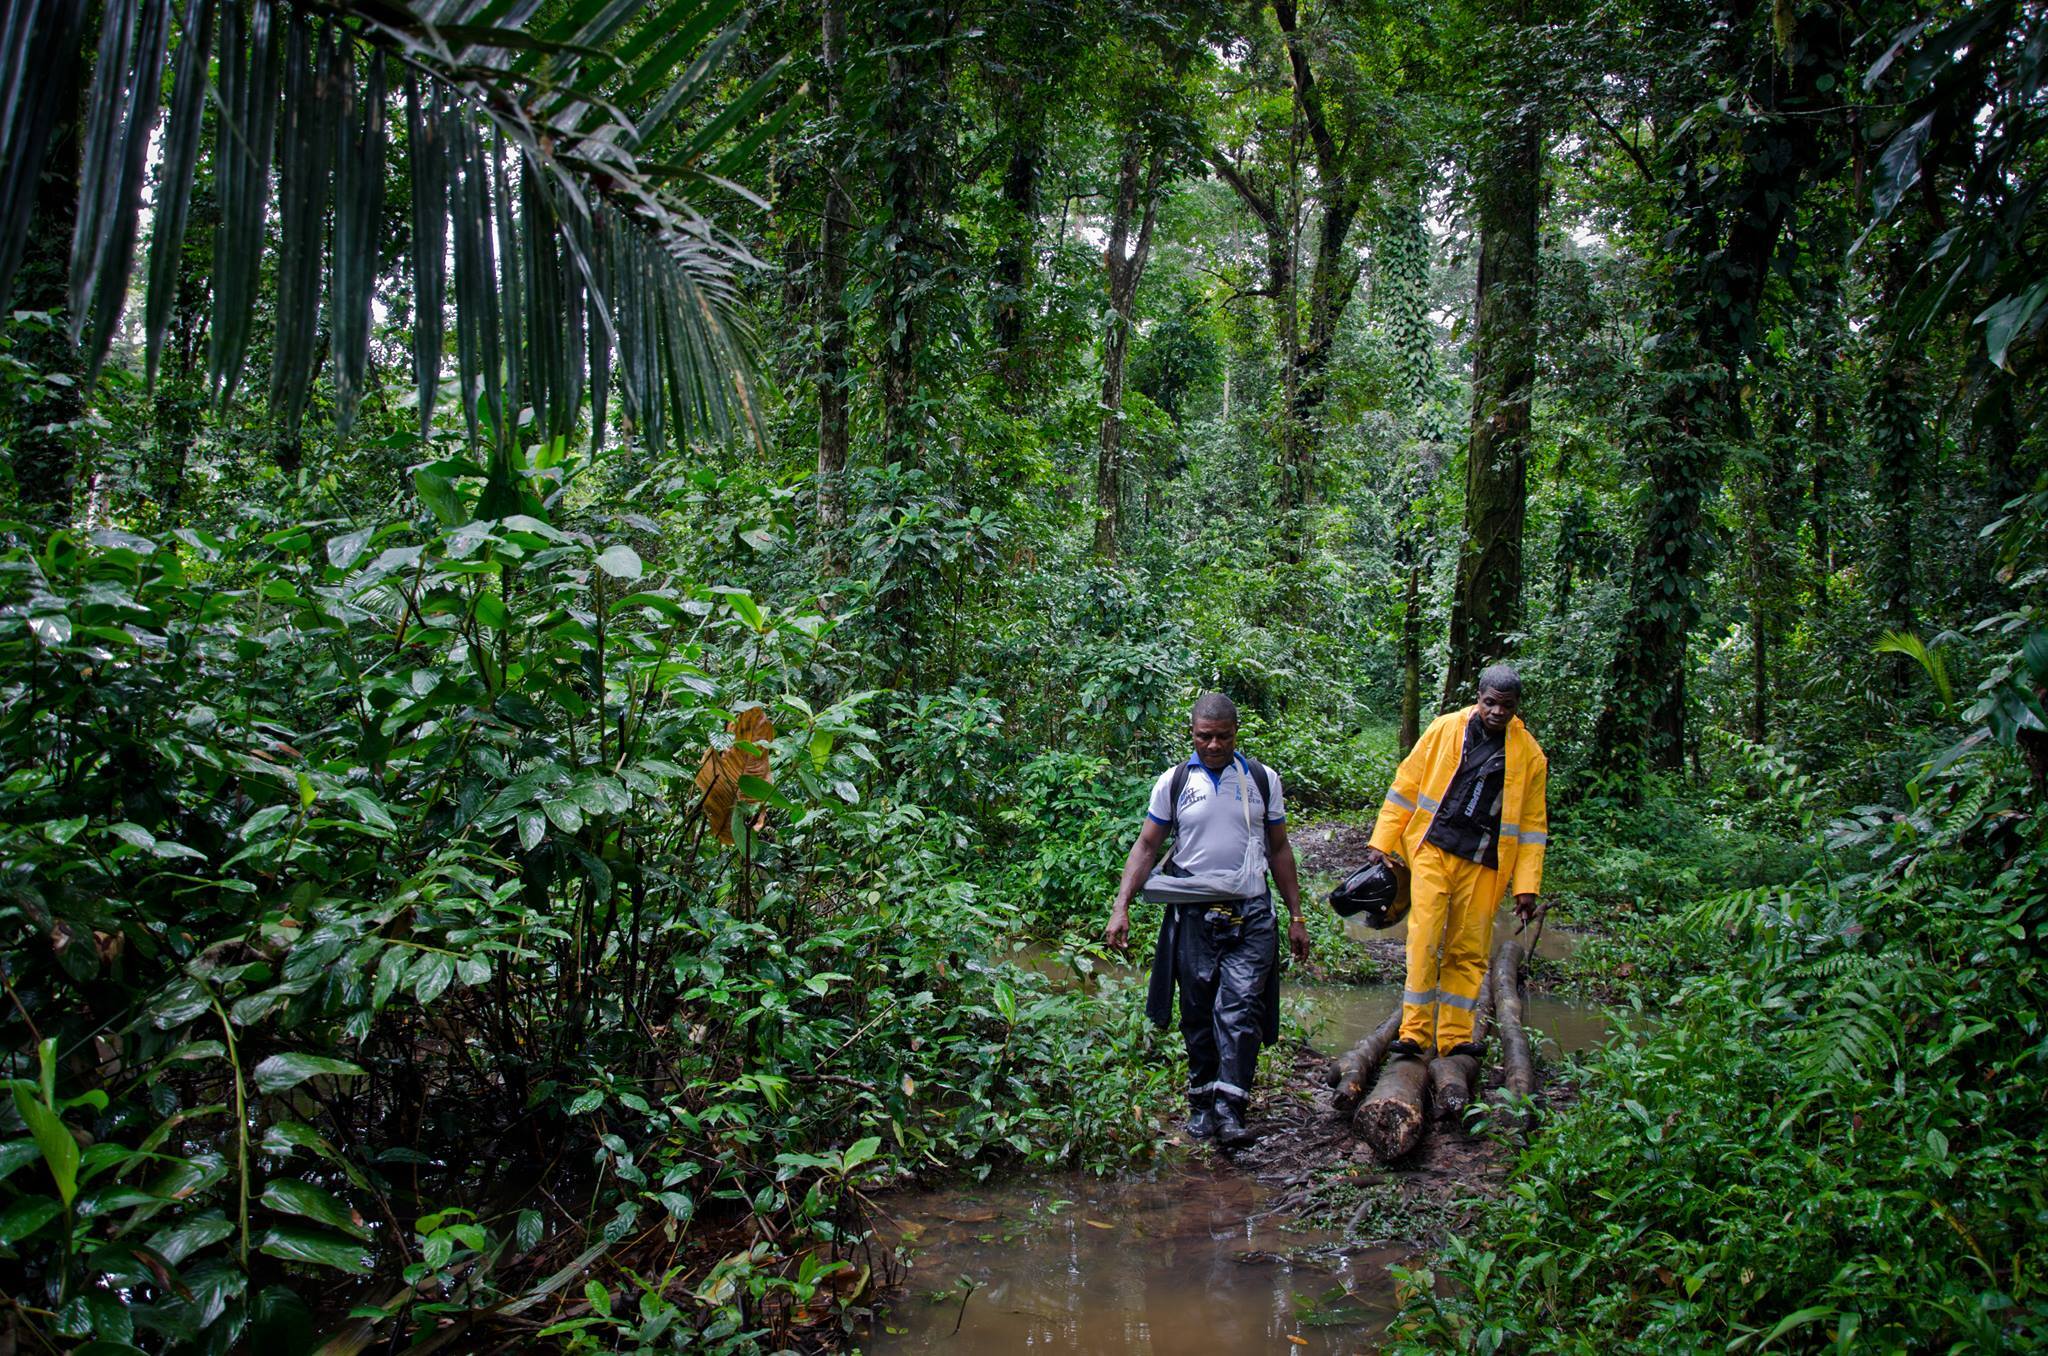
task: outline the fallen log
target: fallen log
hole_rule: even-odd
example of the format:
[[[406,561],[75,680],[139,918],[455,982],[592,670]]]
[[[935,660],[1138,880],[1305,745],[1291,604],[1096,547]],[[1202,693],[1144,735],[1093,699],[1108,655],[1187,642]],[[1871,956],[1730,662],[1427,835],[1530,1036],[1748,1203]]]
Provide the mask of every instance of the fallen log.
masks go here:
[[[1507,1092],[1525,1097],[1533,1096],[1536,1086],[1532,1054],[1523,1018],[1524,1010],[1522,968],[1525,957],[1521,942],[1512,940],[1503,946],[1494,966],[1494,1009],[1502,1043],[1503,1085]]]
[[[1431,1062],[1429,1072],[1436,1117],[1442,1121],[1455,1121],[1470,1103],[1476,1086],[1481,1061],[1477,1054],[1461,1053],[1439,1057]],[[1474,1044],[1484,1045],[1493,1008],[1492,980],[1493,972],[1490,966],[1482,979],[1474,1015],[1473,1038]]]
[[[1332,1109],[1337,1119],[1349,1119],[1362,1100],[1373,1076],[1388,1047],[1398,1035],[1402,1013],[1398,1010],[1335,1062]]]
[[[1353,1115],[1354,1128],[1380,1162],[1389,1163],[1408,1155],[1419,1144],[1428,1119],[1429,1063],[1418,1056],[1398,1056],[1388,1061],[1373,1089]]]

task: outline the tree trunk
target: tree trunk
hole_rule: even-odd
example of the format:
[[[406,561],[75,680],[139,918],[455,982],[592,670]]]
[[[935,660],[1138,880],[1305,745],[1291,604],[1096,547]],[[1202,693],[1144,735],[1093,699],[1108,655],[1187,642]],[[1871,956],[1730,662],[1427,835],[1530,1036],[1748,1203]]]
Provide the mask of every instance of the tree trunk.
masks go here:
[[[1809,500],[1809,526],[1811,546],[1810,567],[1813,606],[1816,612],[1825,613],[1830,605],[1830,580],[1833,570],[1827,470],[1829,458],[1825,435],[1827,421],[1820,407],[1821,402],[1817,401],[1813,420],[1816,434]]]
[[[1390,1163],[1408,1155],[1418,1146],[1427,1123],[1430,1090],[1429,1063],[1418,1056],[1404,1056],[1389,1061],[1370,1094],[1354,1114],[1354,1127],[1381,1163]]]
[[[882,217],[885,223],[880,268],[882,283],[878,298],[881,349],[878,360],[884,454],[891,465],[917,466],[923,463],[923,422],[915,410],[926,308],[924,298],[933,268],[928,235],[935,175],[939,174],[935,93],[945,80],[944,63],[938,56],[946,18],[927,5],[912,0],[889,7],[883,17],[888,54],[886,83],[881,95]]]
[[[1707,175],[1686,159],[1673,207],[1675,259],[1660,328],[1666,338],[1653,355],[1664,387],[1656,405],[1658,434],[1650,449],[1649,511],[1642,543],[1634,558],[1629,601],[1594,739],[1597,768],[1637,790],[1644,766],[1678,771],[1685,753],[1685,693],[1688,642],[1700,588],[1695,561],[1707,499],[1719,486],[1726,441],[1746,433],[1737,394],[1739,369],[1757,343],[1756,321],[1780,234],[1806,186],[1835,148],[1821,140],[1821,122],[1807,111],[1828,102],[1818,83],[1839,84],[1844,74],[1841,31],[1832,13],[1816,11],[1800,17],[1786,50],[1797,59],[1755,64],[1760,77],[1747,96],[1760,113],[1740,175]],[[1770,40],[1752,15],[1739,48]],[[1790,105],[1798,116],[1771,116]]]
[[[1465,701],[1482,668],[1505,657],[1506,637],[1520,629],[1527,462],[1530,442],[1539,277],[1538,232],[1541,204],[1541,133],[1534,111],[1525,100],[1508,125],[1481,153],[1478,217],[1481,240],[1470,440],[1466,470],[1465,532],[1451,614],[1449,656],[1443,705],[1446,711]]]
[[[1872,338],[1879,351],[1866,411],[1874,458],[1872,483],[1879,519],[1873,574],[1878,614],[1891,629],[1909,632],[1915,630],[1913,541],[1912,534],[1914,492],[1926,433],[1920,393],[1925,362],[1920,344],[1889,324]],[[1916,238],[1893,242],[1883,282],[1883,314],[1896,317],[1921,251]],[[1904,656],[1893,656],[1894,678],[1903,686],[1911,681],[1911,661]]]
[[[1349,246],[1349,235],[1363,202],[1363,191],[1350,146],[1340,144],[1326,117],[1320,86],[1299,32],[1296,0],[1273,0],[1272,9],[1286,46],[1295,114],[1313,152],[1319,216],[1310,275],[1306,342],[1297,339],[1296,300],[1291,286],[1285,294],[1288,364],[1282,433],[1282,510],[1309,508],[1317,498],[1317,463],[1328,366],[1343,316],[1362,270]],[[1298,537],[1289,543],[1296,555],[1304,552],[1307,541]]]
[[[842,184],[841,170],[844,22],[839,0],[821,0],[821,58],[829,127],[825,156],[826,188],[820,238],[818,405],[817,517],[827,571],[835,574],[840,566],[835,538],[845,525],[845,473],[849,443],[848,386],[848,320],[844,298],[851,207]]]
[[[1004,236],[995,253],[995,299],[992,329],[997,350],[997,368],[1008,409],[1015,415],[1024,412],[1031,389],[1034,364],[1027,331],[1031,287],[1035,270],[1035,238],[1043,132],[1042,119],[1016,129],[1001,188],[1005,212]]]
[[[1411,528],[1404,528],[1398,540],[1398,553],[1407,560],[1404,593],[1404,609],[1399,643],[1402,672],[1402,694],[1399,715],[1399,755],[1405,757],[1419,739],[1421,727],[1422,595],[1422,566],[1418,534]]]
[[[1520,941],[1510,940],[1502,948],[1495,960],[1492,972],[1493,1004],[1502,1044],[1503,1086],[1507,1092],[1522,1097],[1533,1097],[1536,1087],[1533,1058],[1524,1023],[1524,997],[1522,971],[1525,955]]]
[[[1102,407],[1096,481],[1096,514],[1093,550],[1098,559],[1111,562],[1116,558],[1122,491],[1121,427],[1126,362],[1136,294],[1149,252],[1164,156],[1156,145],[1148,151],[1144,134],[1134,130],[1126,138],[1105,258],[1109,309],[1103,353]]]
[[[1401,1014],[1398,1009],[1344,1055],[1332,1062],[1329,1079],[1333,1089],[1332,1112],[1338,1120],[1348,1120],[1361,1102],[1388,1047],[1398,1036]]]

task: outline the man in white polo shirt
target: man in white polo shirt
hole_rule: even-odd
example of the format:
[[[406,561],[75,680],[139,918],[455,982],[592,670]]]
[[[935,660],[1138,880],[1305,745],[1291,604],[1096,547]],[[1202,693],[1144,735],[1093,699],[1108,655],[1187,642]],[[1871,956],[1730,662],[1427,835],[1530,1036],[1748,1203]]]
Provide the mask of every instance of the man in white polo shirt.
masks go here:
[[[1170,1021],[1176,986],[1189,1065],[1190,1135],[1236,1149],[1254,1141],[1243,1120],[1261,1043],[1278,1037],[1278,930],[1266,877],[1269,869],[1290,912],[1289,945],[1298,962],[1309,952],[1294,855],[1286,833],[1283,789],[1278,774],[1236,751],[1238,712],[1228,697],[1210,692],[1196,702],[1190,723],[1194,754],[1186,763],[1163,772],[1155,784],[1143,828],[1130,850],[1104,939],[1120,951],[1129,945],[1129,904],[1140,888],[1165,906],[1151,977],[1146,1013],[1162,1028]],[[1175,849],[1156,873],[1153,868],[1170,835]]]

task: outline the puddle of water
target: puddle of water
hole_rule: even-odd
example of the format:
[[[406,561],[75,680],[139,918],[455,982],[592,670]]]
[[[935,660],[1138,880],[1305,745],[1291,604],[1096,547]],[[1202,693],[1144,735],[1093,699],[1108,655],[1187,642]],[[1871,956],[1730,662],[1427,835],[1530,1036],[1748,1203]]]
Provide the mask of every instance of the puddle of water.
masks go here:
[[[1282,1009],[1305,1030],[1318,1049],[1339,1054],[1364,1037],[1400,1005],[1400,984],[1321,984],[1289,980],[1282,981]],[[1612,1026],[1596,1007],[1548,994],[1530,994],[1525,1001],[1525,1023],[1542,1036],[1537,1056],[1551,1060],[1605,1043]],[[1082,982],[1070,964],[1055,950],[1035,944],[1015,949],[1010,960],[1065,984]],[[1577,935],[1547,929],[1541,939],[1540,954],[1555,958],[1566,954],[1581,941]],[[1097,964],[1088,982],[1128,982],[1143,979],[1143,971],[1135,967]],[[1405,940],[1405,923],[1388,930],[1350,929],[1354,938]],[[1514,924],[1511,910],[1504,910],[1495,935],[1511,935]]]
[[[1349,1048],[1375,1028],[1399,1007],[1402,989],[1398,984],[1368,985],[1283,985],[1282,1009],[1303,1026],[1318,1049],[1337,1054]],[[1603,1043],[1610,1033],[1610,1024],[1597,1009],[1549,995],[1531,995],[1525,1000],[1524,1022],[1543,1036],[1537,1056],[1554,1061],[1564,1054],[1582,1051]]]
[[[1570,956],[1583,940],[1582,934],[1546,925],[1539,936],[1532,930],[1525,930],[1520,936],[1525,946],[1533,939],[1536,943],[1536,954],[1549,959],[1561,960]],[[1384,940],[1405,943],[1407,935],[1407,919],[1403,920],[1390,928],[1377,930],[1366,927],[1357,918],[1346,920],[1346,933],[1358,942]],[[1494,934],[1496,950],[1503,940],[1517,935],[1515,931],[1517,924],[1511,905],[1504,905],[1496,915]]]
[[[1396,1307],[1388,1264],[1407,1258],[1400,1248],[1347,1253],[1329,1234],[1283,1230],[1279,1220],[1255,1220],[1266,1199],[1266,1190],[1248,1178],[1190,1165],[1147,1179],[1038,1178],[1004,1186],[923,1195],[901,1202],[884,1236],[901,1242],[913,1258],[905,1295],[881,1320],[866,1349],[878,1353],[932,1352],[987,1353],[1054,1351],[1104,1356],[1199,1351],[1351,1352],[1376,1339]]]

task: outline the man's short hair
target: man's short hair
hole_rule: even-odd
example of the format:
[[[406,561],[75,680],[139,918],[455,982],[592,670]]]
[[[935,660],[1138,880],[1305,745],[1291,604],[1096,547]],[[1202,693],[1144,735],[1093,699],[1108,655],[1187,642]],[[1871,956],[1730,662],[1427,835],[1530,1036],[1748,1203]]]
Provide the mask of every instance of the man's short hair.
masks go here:
[[[1239,712],[1231,699],[1219,692],[1204,693],[1194,704],[1191,715],[1191,724],[1207,721],[1224,722],[1234,726],[1239,723]]]
[[[1492,690],[1518,698],[1523,694],[1523,682],[1518,672],[1511,665],[1497,664],[1488,667],[1480,674],[1477,683],[1477,692]]]

